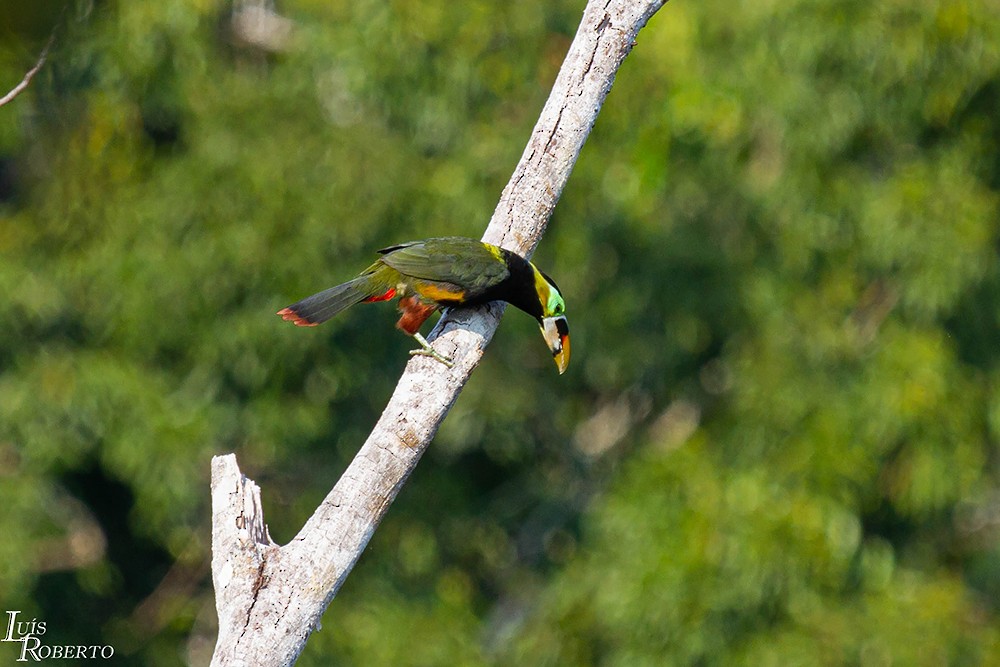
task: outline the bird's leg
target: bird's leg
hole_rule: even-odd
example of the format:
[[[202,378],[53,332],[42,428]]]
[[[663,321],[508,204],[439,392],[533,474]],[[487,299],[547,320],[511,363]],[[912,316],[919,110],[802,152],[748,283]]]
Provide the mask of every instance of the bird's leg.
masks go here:
[[[400,300],[399,309],[402,314],[397,324],[398,328],[415,339],[421,345],[421,349],[411,351],[410,355],[422,355],[434,358],[450,368],[454,365],[451,360],[434,350],[426,340],[419,332],[419,328],[430,316],[437,309],[436,305],[423,304],[416,296],[409,296]]]
[[[419,355],[432,357],[450,368],[454,367],[453,361],[436,351],[419,332],[415,332],[412,336],[421,346],[422,349],[412,350],[408,353],[411,355]]]

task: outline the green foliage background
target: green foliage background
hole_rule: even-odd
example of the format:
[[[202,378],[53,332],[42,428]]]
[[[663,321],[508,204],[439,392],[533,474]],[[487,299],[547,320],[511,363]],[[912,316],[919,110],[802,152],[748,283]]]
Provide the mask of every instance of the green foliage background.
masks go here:
[[[993,0],[728,2],[673,0],[649,23],[620,73],[535,259],[561,283],[573,330],[574,363],[559,378],[531,320],[512,310],[440,433],[306,648],[301,665],[1000,665],[1000,270],[1000,23]],[[0,606],[47,622],[47,643],[114,645],[118,664],[205,664],[213,646],[215,616],[209,572],[209,459],[235,450],[245,472],[261,484],[272,535],[287,542],[334,482],[374,423],[408,357],[390,306],[365,306],[312,331],[288,326],[272,314],[283,305],[355,274],[384,244],[444,234],[480,235],[530,132],[582,12],[583,0],[487,2],[286,0],[277,7],[292,28],[278,50],[264,50],[233,33],[230,4],[217,0],[72,3],[1,1],[0,88],[16,84],[58,21],[54,52],[29,90],[0,114]]]

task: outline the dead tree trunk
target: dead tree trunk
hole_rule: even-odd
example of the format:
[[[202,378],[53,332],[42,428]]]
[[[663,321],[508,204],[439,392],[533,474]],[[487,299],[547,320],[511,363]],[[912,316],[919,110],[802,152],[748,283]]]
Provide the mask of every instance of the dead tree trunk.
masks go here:
[[[212,567],[220,629],[212,664],[218,666],[267,666],[292,664],[368,542],[394,498],[418,462],[494,334],[504,308],[497,303],[482,308],[451,310],[442,318],[430,336],[437,349],[455,360],[453,369],[426,357],[414,357],[408,364],[383,414],[345,473],[292,542],[280,547],[271,541],[261,509],[259,487],[240,473],[234,455],[215,457],[212,463],[213,551]],[[502,195],[482,240],[531,256],[617,73],[641,28],[666,0],[589,0],[579,28],[518,166]]]

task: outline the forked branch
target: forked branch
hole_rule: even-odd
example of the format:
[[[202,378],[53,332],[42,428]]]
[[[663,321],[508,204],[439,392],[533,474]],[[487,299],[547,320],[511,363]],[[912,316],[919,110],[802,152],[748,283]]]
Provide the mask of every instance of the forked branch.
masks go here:
[[[426,357],[414,357],[408,364],[381,417],[345,473],[292,542],[280,548],[271,541],[260,509],[259,488],[240,474],[233,455],[213,459],[213,575],[220,629],[212,665],[288,665],[293,663],[429,443],[491,340],[503,311],[499,303],[483,307],[450,311],[439,322],[429,338],[438,340],[437,348],[456,362],[452,368]],[[531,256],[618,71],[642,26],[667,0],[589,0],[579,28],[522,157],[495,210],[482,240]]]

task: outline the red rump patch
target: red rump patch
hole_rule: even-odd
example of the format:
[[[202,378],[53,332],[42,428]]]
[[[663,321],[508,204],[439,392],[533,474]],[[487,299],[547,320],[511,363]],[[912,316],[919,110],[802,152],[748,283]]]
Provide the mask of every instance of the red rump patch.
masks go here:
[[[369,297],[362,301],[367,303],[386,301],[392,299],[396,294],[396,288],[389,288],[386,292],[381,295],[377,295]]]
[[[318,323],[310,321],[302,317],[290,308],[284,308],[276,313],[284,320],[293,322],[297,326],[317,326]]]

